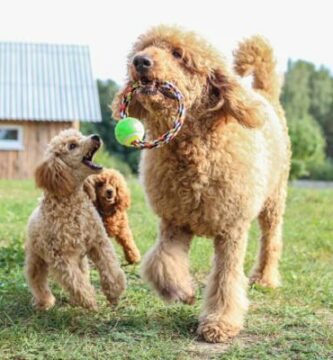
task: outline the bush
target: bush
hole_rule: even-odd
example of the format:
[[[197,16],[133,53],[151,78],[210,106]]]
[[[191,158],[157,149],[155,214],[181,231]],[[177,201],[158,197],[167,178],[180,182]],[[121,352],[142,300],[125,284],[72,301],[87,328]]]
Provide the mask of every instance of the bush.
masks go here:
[[[291,138],[292,148],[291,178],[297,178],[311,175],[310,174],[309,169],[323,164],[325,157],[325,141],[320,127],[316,121],[309,115],[305,115],[302,119],[290,119],[289,124],[289,133]]]
[[[332,160],[328,158],[323,163],[319,164],[314,164],[309,167],[309,178],[315,180],[333,181],[333,162]]]

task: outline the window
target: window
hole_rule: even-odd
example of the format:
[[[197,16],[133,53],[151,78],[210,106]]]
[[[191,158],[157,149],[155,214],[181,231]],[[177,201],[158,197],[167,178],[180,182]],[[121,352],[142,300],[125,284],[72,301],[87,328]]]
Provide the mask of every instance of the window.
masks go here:
[[[23,150],[23,129],[21,126],[5,125],[0,125],[0,150]]]

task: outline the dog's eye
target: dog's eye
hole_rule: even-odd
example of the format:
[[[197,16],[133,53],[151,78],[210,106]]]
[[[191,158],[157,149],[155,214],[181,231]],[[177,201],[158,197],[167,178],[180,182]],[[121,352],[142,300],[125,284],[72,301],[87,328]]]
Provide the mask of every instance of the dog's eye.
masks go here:
[[[99,182],[95,185],[97,185],[97,187],[102,187],[103,186],[103,182]]]
[[[178,59],[182,58],[182,54],[180,50],[174,49],[172,52],[173,57],[177,59]]]
[[[73,143],[69,144],[68,148],[69,146],[69,150],[71,150],[75,149],[78,145],[76,143]]]

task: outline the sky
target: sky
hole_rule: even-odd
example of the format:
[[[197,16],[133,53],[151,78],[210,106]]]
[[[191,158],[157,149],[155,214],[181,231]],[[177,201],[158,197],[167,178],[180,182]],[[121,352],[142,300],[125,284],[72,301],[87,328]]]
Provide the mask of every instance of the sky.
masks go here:
[[[111,78],[120,84],[124,82],[126,74],[126,56],[138,35],[155,25],[162,24],[177,25],[196,32],[206,38],[230,60],[232,51],[243,38],[255,34],[261,34],[269,39],[275,50],[280,73],[285,70],[288,59],[305,59],[318,65],[324,65],[333,71],[333,1],[329,0],[208,0],[107,0],[55,0],[0,0],[0,41],[13,41],[74,44],[84,44],[90,47],[94,77],[102,79]]]

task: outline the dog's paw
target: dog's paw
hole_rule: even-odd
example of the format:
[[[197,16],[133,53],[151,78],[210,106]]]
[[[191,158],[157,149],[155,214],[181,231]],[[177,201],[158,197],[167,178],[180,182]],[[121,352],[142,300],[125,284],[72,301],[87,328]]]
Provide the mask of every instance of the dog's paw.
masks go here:
[[[110,282],[106,287],[104,283],[103,289],[104,293],[108,300],[111,306],[117,305],[119,303],[119,299],[122,293],[125,291],[126,287],[126,278],[125,274],[122,269],[119,268],[116,275],[115,276],[114,281]]]
[[[98,306],[97,305],[96,300],[85,300],[87,301],[82,301],[79,305],[86,309],[90,311],[94,311],[94,312],[98,310]]]
[[[210,343],[218,343],[225,342],[231,339],[236,336],[240,332],[241,328],[240,326],[229,324],[223,321],[202,320],[199,326],[197,331],[198,335],[202,337],[203,340]]]
[[[281,286],[281,282],[279,273],[277,272],[269,272],[271,273],[265,272],[260,272],[256,271],[251,275],[250,280],[250,285],[256,284],[265,287],[272,288],[276,288],[280,286]]]
[[[52,295],[48,297],[43,299],[35,299],[33,303],[36,309],[43,311],[46,311],[54,307],[55,303],[55,297]]]
[[[119,304],[120,298],[118,297],[114,298],[110,298],[108,299],[109,305],[112,308],[116,307]]]
[[[171,285],[158,290],[159,295],[167,302],[181,302],[188,305],[193,305],[195,302],[195,291],[193,287],[189,289],[185,289],[177,287]]]
[[[139,251],[131,250],[133,251],[127,251],[129,252],[125,253],[125,257],[126,261],[130,264],[135,264],[139,263],[141,259],[141,255],[140,255]]]
[[[93,298],[90,299],[86,298],[79,298],[79,299],[72,296],[71,296],[69,300],[69,304],[74,307],[81,307],[91,311],[96,311],[98,310],[98,306],[95,299]]]
[[[123,270],[119,268],[119,272],[116,279],[115,284],[114,294],[118,297],[125,291],[126,287],[126,276]]]

